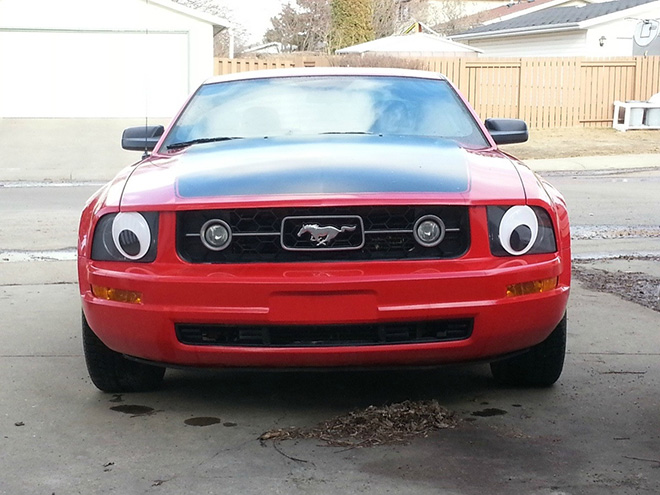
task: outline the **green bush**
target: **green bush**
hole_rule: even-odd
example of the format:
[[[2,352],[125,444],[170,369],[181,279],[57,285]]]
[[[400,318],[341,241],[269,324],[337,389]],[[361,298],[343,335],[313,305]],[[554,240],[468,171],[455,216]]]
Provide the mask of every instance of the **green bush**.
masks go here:
[[[331,43],[331,47],[333,51],[337,49],[373,40],[375,36],[373,24],[373,0],[332,0],[331,7],[332,22]]]

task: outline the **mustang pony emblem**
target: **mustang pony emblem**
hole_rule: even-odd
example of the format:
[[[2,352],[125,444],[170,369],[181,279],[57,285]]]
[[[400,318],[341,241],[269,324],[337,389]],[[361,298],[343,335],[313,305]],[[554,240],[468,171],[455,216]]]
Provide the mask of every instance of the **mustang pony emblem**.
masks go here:
[[[323,246],[327,246],[330,241],[337,237],[340,233],[347,232],[351,232],[355,230],[357,226],[342,226],[340,229],[333,226],[320,226],[317,224],[304,224],[296,236],[300,237],[307,232],[311,235],[311,241],[316,243],[316,247]]]

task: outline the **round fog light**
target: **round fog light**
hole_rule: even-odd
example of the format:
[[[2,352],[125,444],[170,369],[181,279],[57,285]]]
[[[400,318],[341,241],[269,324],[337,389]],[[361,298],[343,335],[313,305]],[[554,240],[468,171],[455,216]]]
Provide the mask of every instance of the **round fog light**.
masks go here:
[[[202,227],[200,232],[202,243],[209,249],[215,251],[220,251],[228,247],[232,237],[231,230],[228,224],[222,220],[214,219],[206,222]]]
[[[443,221],[439,218],[433,215],[427,215],[418,219],[415,225],[413,233],[416,241],[421,245],[425,247],[435,247],[444,239],[445,233],[445,226]]]

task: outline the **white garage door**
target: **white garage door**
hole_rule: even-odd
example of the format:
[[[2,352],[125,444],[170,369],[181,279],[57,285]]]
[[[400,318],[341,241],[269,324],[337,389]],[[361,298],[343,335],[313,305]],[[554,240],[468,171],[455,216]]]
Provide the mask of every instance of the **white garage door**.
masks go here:
[[[0,117],[172,117],[189,92],[188,35],[184,33],[21,31],[0,31]]]

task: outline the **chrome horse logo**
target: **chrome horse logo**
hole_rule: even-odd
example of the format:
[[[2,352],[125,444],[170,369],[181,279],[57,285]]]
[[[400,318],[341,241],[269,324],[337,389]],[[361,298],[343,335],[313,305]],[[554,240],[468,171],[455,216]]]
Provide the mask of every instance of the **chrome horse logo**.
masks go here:
[[[304,233],[309,233],[311,237],[311,241],[316,243],[316,247],[326,246],[340,234],[344,232],[350,232],[355,231],[356,226],[343,226],[339,228],[332,226],[320,226],[317,224],[304,224],[296,236],[301,237]]]

